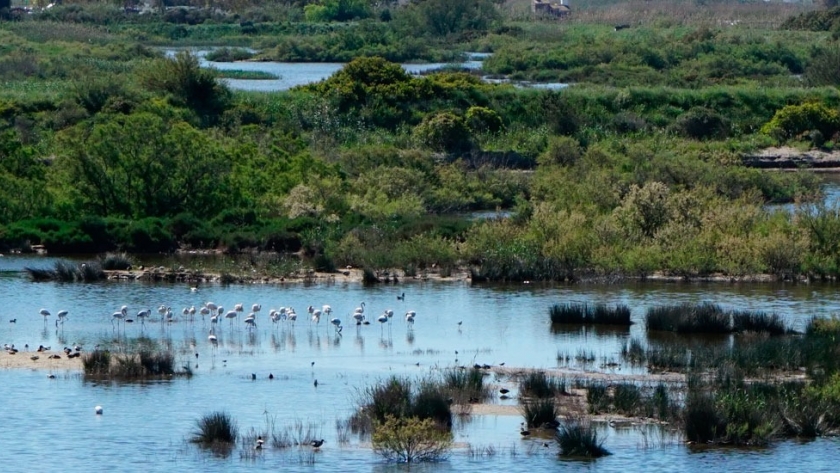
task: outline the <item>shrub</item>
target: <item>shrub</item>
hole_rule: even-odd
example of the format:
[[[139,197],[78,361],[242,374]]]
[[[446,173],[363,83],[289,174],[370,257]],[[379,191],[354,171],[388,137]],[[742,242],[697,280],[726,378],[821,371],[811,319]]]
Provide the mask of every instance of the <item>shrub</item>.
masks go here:
[[[82,356],[83,370],[86,375],[95,375],[106,374],[109,372],[111,363],[111,357],[110,352],[101,350],[94,350],[96,351],[86,353]]]
[[[103,257],[101,259],[101,267],[105,270],[129,270],[132,266],[133,262],[130,256],[126,253],[108,253]]]
[[[192,437],[191,442],[199,444],[204,447],[211,447],[223,445],[231,445],[235,444],[238,434],[238,428],[234,420],[229,414],[222,412],[216,412],[204,416],[197,421],[196,426],[197,428]]]
[[[502,120],[498,113],[488,108],[479,106],[472,106],[467,111],[465,116],[467,125],[470,131],[474,133],[495,133],[501,130],[503,126]]]
[[[484,386],[484,374],[480,369],[472,368],[467,370],[455,368],[444,371],[443,378],[443,382],[450,396],[456,404],[464,404],[472,400],[483,400],[489,397],[491,394],[490,390]]]
[[[619,304],[614,307],[610,307],[605,304],[598,304],[592,305],[584,303],[567,303],[562,305],[558,304],[554,304],[549,310],[550,317],[552,324],[593,324],[616,325],[632,325],[630,318],[631,314],[630,308],[625,305]]]
[[[777,314],[768,314],[763,312],[743,311],[735,311],[732,315],[732,326],[734,332],[748,332],[746,331],[767,333],[771,335],[783,335],[789,332],[789,331],[781,317]]]
[[[822,103],[810,102],[799,105],[789,105],[776,112],[772,119],[761,127],[761,132],[782,140],[793,138],[801,134],[814,130],[820,131],[823,136],[833,136],[840,128],[840,114],[835,110]]]
[[[689,138],[698,139],[719,139],[727,137],[730,125],[727,119],[715,111],[704,107],[694,107],[678,117],[672,126],[672,130],[679,135]]]
[[[555,438],[560,448],[560,456],[567,457],[597,458],[610,455],[610,451],[603,447],[604,440],[599,438],[596,430],[589,419],[579,418],[567,418],[559,427]]]
[[[466,123],[463,118],[451,112],[440,112],[435,114],[427,115],[414,130],[413,135],[424,145],[437,152],[462,152],[468,149],[471,143],[471,135]]]
[[[406,418],[399,418],[389,415],[383,421],[376,424],[372,439],[374,451],[391,461],[410,463],[432,461],[438,461],[444,459],[452,446],[452,434],[447,431],[440,430],[433,420],[414,417]]]

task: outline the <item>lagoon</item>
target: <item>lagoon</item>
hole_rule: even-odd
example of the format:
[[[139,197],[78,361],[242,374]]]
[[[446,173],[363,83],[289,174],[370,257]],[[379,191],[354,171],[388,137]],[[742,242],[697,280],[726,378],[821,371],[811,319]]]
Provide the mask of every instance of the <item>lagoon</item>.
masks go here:
[[[391,471],[399,468],[376,457],[366,442],[350,434],[349,444],[340,443],[335,421],[346,419],[354,410],[358,389],[394,374],[418,378],[452,366],[482,363],[512,367],[557,368],[558,352],[592,351],[599,360],[587,366],[563,366],[570,378],[589,370],[617,375],[634,371],[630,367],[601,368],[601,360],[620,360],[619,351],[631,336],[645,338],[641,318],[649,305],[710,300],[730,308],[759,309],[779,313],[800,330],[812,315],[824,316],[840,311],[840,295],[832,284],[637,283],[576,285],[530,284],[475,286],[465,281],[407,281],[397,285],[366,287],[354,283],[202,285],[195,292],[186,284],[106,281],[94,284],[32,283],[21,270],[26,266],[49,267],[54,258],[8,255],[0,259],[0,342],[24,347],[50,346],[54,349],[78,343],[90,350],[95,344],[124,344],[142,335],[176,351],[178,364],[193,364],[194,377],[155,382],[125,384],[85,381],[79,372],[50,369],[0,369],[4,393],[3,426],[0,437],[7,469],[157,471],[171,470],[236,471],[284,468],[296,471]],[[840,444],[833,437],[802,444],[784,440],[764,449],[690,449],[674,436],[649,428],[616,429],[602,425],[612,455],[591,463],[558,460],[554,445],[538,438],[521,439],[518,432],[521,415],[473,415],[455,424],[456,447],[447,462],[413,469],[421,471],[466,471],[491,468],[509,471],[545,471],[550,469],[632,471],[645,464],[645,471],[701,471],[713,466],[752,471],[777,471],[786,464],[814,471],[834,471],[840,456]],[[254,456],[246,445],[227,457],[216,457],[185,443],[199,417],[222,409],[237,419],[241,433],[264,428],[268,417],[280,425],[303,423],[328,442],[314,454],[308,448],[266,449]],[[630,305],[635,325],[626,330],[552,332],[548,319],[548,306],[567,301],[619,303]],[[183,319],[180,309],[210,301],[232,308],[235,303],[262,303],[256,330],[247,331],[242,322],[219,325],[217,349],[207,341],[208,321]],[[109,315],[123,305],[136,310],[171,305],[179,320],[169,325],[154,321],[117,330]],[[306,306],[329,304],[346,325],[341,335],[323,320],[318,326],[308,322]],[[352,326],[350,314],[363,300],[370,319],[391,308],[397,314],[389,325]],[[301,317],[296,324],[273,325],[268,319],[268,309],[294,305]],[[38,314],[39,308],[70,310],[63,329]],[[413,329],[401,317],[408,309],[418,312]],[[493,455],[470,454],[469,447],[476,449],[493,446]],[[497,373],[488,380],[499,387],[511,382]],[[93,415],[95,405],[103,405],[104,416]],[[516,399],[492,402],[516,405]],[[405,291],[405,301],[395,298]]]

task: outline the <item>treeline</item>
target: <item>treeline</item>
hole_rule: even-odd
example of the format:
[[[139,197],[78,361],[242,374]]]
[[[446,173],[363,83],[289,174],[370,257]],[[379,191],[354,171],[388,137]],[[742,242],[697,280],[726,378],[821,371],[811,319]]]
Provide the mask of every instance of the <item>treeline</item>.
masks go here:
[[[169,58],[151,48],[123,40],[122,24],[103,27],[64,22],[21,21],[0,27],[0,182],[0,246],[5,250],[40,244],[62,252],[171,251],[180,248],[256,249],[298,253],[319,270],[351,265],[372,268],[401,268],[408,272],[470,267],[476,279],[567,279],[616,274],[645,276],[659,270],[682,276],[771,273],[786,279],[804,274],[834,278],[840,271],[840,248],[831,229],[840,219],[832,209],[801,210],[797,214],[767,210],[766,204],[812,199],[819,195],[818,178],[806,173],[768,173],[741,165],[741,154],[781,142],[832,149],[838,133],[838,90],[787,83],[757,87],[751,82],[700,87],[666,87],[643,82],[631,88],[581,84],[558,91],[489,84],[468,73],[444,71],[417,78],[383,58],[356,58],[328,80],[286,92],[267,94],[229,91],[188,52]],[[469,212],[504,210],[508,218],[474,219]],[[571,35],[570,51],[582,51],[588,37]],[[334,26],[357,32],[367,27],[362,23]],[[706,40],[715,45],[724,40],[714,35]]]

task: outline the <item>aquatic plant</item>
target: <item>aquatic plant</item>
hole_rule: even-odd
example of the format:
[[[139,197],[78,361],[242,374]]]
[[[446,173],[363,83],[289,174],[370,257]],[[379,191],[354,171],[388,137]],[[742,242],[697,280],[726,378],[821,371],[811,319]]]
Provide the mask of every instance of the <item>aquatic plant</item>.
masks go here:
[[[552,324],[593,324],[616,325],[631,325],[632,321],[630,320],[631,310],[625,305],[621,304],[611,307],[604,304],[570,303],[564,304],[554,304],[549,309],[549,313]]]
[[[558,425],[557,418],[560,413],[554,398],[537,398],[539,399],[528,400],[523,403],[520,408],[528,427],[536,427],[553,429]]]
[[[190,440],[194,443],[198,444],[204,447],[231,446],[235,444],[238,436],[238,428],[234,419],[227,412],[216,412],[205,415],[196,421],[196,428]]]
[[[446,370],[443,374],[443,383],[450,397],[455,404],[463,404],[487,399],[492,394],[489,388],[484,386],[484,374],[481,370],[474,368],[466,369],[455,368]]]
[[[769,314],[759,311],[736,311],[732,313],[732,327],[734,332],[760,332],[767,333],[771,335],[784,335],[790,331],[786,326],[781,316],[777,314]]]
[[[565,457],[597,458],[610,455],[610,451],[603,447],[604,440],[599,438],[596,430],[593,426],[590,419],[581,417],[582,418],[567,417],[560,425],[555,436],[556,441],[560,448],[560,456]]]
[[[129,270],[133,264],[133,259],[126,253],[106,253],[106,255],[100,259],[100,265],[103,270]]]
[[[707,302],[696,304],[684,303],[672,305],[649,307],[645,317],[647,331],[671,331],[679,333],[730,333],[732,329],[730,314],[724,311],[719,305]]]
[[[409,379],[393,376],[360,390],[357,410],[350,418],[350,429],[357,433],[375,432],[375,426],[384,422],[388,416],[399,419],[412,417],[416,417],[422,420],[431,419],[442,429],[449,430],[452,425],[452,415],[451,406],[453,399],[447,395],[447,388],[441,380],[436,378],[428,378],[413,384]]]
[[[141,348],[136,352],[112,355],[109,351],[101,350],[85,353],[82,357],[84,372],[85,376],[98,379],[107,379],[127,381],[131,380],[178,375],[190,376],[192,372],[186,365],[183,371],[175,371],[174,366],[175,358],[173,353],[167,350],[155,351],[145,348]]]
[[[539,398],[549,398],[561,394],[566,394],[566,381],[562,378],[558,378],[546,375],[544,371],[531,371],[522,378],[519,384],[519,392],[524,396]]]
[[[85,375],[96,375],[107,374],[110,368],[111,362],[111,355],[109,351],[99,350],[85,353],[82,357],[83,368]]]
[[[24,270],[33,281],[50,281],[73,282],[92,282],[102,280],[107,277],[98,262],[74,263],[63,260],[59,260],[54,263],[53,269],[41,268],[25,267]]]

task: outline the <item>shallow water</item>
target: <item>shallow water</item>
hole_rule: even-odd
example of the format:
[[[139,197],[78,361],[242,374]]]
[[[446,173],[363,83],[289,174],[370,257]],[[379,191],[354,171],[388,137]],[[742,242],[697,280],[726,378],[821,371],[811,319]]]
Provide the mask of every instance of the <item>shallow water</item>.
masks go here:
[[[24,266],[49,267],[51,258],[5,256],[0,261],[0,341],[19,347],[45,345],[55,349],[80,342],[89,350],[96,344],[145,336],[176,349],[179,364],[196,365],[193,378],[143,384],[86,383],[78,373],[55,370],[56,379],[48,379],[46,370],[0,370],[4,401],[0,442],[7,469],[66,470],[70,468],[136,470],[170,470],[178,468],[224,471],[286,467],[294,470],[345,471],[352,469],[383,471],[397,468],[382,461],[351,434],[349,445],[340,445],[334,422],[350,415],[359,389],[392,374],[418,377],[457,364],[485,363],[527,367],[555,367],[557,352],[593,351],[598,357],[619,359],[619,349],[629,336],[645,336],[640,323],[625,331],[551,333],[546,309],[553,303],[570,300],[628,304],[639,321],[648,305],[708,299],[729,307],[775,311],[800,327],[811,315],[835,313],[840,307],[836,286],[768,284],[642,284],[559,286],[527,285],[472,287],[465,282],[436,283],[422,282],[367,288],[353,284],[286,285],[206,285],[193,292],[188,285],[115,282],[92,284],[32,283],[20,272]],[[615,454],[593,463],[558,461],[553,444],[544,448],[542,439],[519,439],[520,416],[476,415],[455,427],[457,447],[448,461],[421,471],[465,471],[491,467],[511,471],[536,471],[559,467],[575,470],[628,470],[644,463],[646,471],[697,471],[715,468],[778,471],[783,464],[815,471],[835,470],[840,453],[836,439],[823,439],[803,445],[785,441],[763,450],[690,450],[675,439],[658,433],[605,427],[606,445]],[[279,427],[299,422],[312,426],[316,436],[327,440],[325,447],[313,455],[309,449],[267,449],[254,456],[249,448],[238,449],[225,459],[200,451],[185,443],[199,416],[223,409],[237,419],[241,432],[264,428],[268,417]],[[232,308],[235,303],[262,303],[257,329],[249,333],[240,319],[232,328],[226,321],[218,327],[218,349],[207,341],[208,322],[181,320],[181,308],[210,301]],[[180,321],[167,326],[155,322],[116,329],[109,315],[125,303],[134,315],[140,308],[151,308],[156,319],[159,304],[170,305]],[[363,300],[373,319],[389,307],[396,313],[390,325],[351,326],[350,314]],[[329,304],[345,326],[340,336],[324,319],[315,327],[307,320],[306,306]],[[294,305],[300,316],[296,326],[273,326],[268,320],[268,309]],[[54,313],[64,308],[71,312],[63,328],[56,329],[52,316],[45,322],[38,312],[43,306]],[[401,317],[408,310],[417,310],[416,324],[410,330]],[[466,444],[480,450],[493,446],[494,455],[469,455]],[[96,404],[105,407],[102,417],[92,413]],[[395,298],[405,290],[405,302]]]

